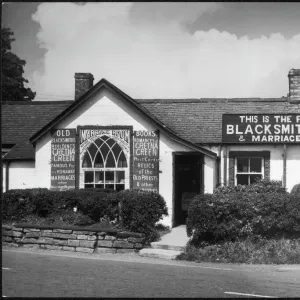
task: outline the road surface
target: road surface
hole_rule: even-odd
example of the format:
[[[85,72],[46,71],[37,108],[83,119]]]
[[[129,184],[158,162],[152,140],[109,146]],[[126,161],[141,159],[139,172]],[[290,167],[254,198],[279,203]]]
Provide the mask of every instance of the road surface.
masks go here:
[[[101,256],[85,254],[40,251],[8,250],[4,249],[2,253],[2,295],[6,297],[141,297],[166,297],[171,298],[178,297],[182,298],[189,297],[215,297],[222,298],[231,297],[254,298],[259,296],[270,297],[300,297],[300,266],[257,266],[238,265],[228,264],[199,264],[191,262],[173,261],[168,261],[138,257],[127,255],[106,254]]]

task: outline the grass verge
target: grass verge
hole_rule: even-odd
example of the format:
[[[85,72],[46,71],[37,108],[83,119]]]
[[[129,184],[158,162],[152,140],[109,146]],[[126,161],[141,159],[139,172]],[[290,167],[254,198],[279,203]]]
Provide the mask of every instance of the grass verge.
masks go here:
[[[199,247],[189,244],[187,245],[186,252],[181,254],[176,258],[179,260],[185,260],[199,262],[237,263],[256,264],[300,264],[300,238],[296,239],[288,239],[284,238],[276,239],[267,239],[259,237],[252,237],[241,241],[231,242],[226,242],[222,244],[208,245],[203,245]]]

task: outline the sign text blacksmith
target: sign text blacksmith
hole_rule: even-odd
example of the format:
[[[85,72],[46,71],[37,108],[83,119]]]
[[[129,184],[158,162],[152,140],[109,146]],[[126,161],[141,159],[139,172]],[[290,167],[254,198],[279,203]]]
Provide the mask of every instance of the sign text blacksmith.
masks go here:
[[[224,114],[222,122],[222,142],[225,143],[300,143],[300,114],[255,114],[248,115],[228,114]]]

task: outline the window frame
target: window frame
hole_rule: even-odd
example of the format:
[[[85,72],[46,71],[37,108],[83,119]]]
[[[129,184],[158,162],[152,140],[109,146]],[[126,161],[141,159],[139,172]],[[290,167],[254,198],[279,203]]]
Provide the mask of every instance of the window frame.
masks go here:
[[[83,189],[96,188],[100,188],[109,189],[108,185],[112,186],[113,184],[113,189],[118,191],[121,190],[125,190],[125,183],[126,173],[129,169],[128,158],[127,158],[123,148],[121,146],[113,137],[109,136],[104,140],[102,137],[106,135],[102,135],[93,141],[85,151],[83,156],[83,160],[81,165],[81,169],[83,172]],[[115,167],[106,167],[108,156],[111,151],[115,161]],[[98,153],[101,155],[103,163],[103,167],[95,167],[96,158]],[[126,167],[118,167],[118,163],[122,153],[125,157],[126,161]],[[83,167],[84,157],[88,155],[92,164],[91,167]],[[105,144],[110,148],[104,159],[104,157],[101,151],[101,147]],[[86,182],[86,172],[93,172],[93,182]],[[103,182],[96,182],[96,172],[103,172]],[[112,182],[107,183],[106,178],[107,172],[113,172],[113,178]],[[116,143],[119,146],[121,150],[117,157],[113,151],[113,148]],[[117,182],[117,172],[123,172],[123,182]],[[93,158],[89,150],[89,149],[93,144],[97,149]],[[94,142],[99,138],[102,142],[100,147]],[[110,139],[114,141],[113,146],[109,146],[107,142]],[[92,185],[94,186],[86,187],[88,185]],[[122,188],[116,188],[120,186]]]
[[[236,156],[235,159],[234,179],[234,185],[237,186],[237,176],[240,175],[247,175],[248,177],[248,185],[250,185],[250,176],[253,175],[261,175],[263,180],[264,178],[265,171],[264,168],[265,160],[263,156]],[[257,158],[261,159],[261,172],[251,172],[250,169],[251,169],[250,162],[252,158]],[[237,161],[239,158],[242,159],[248,159],[248,171],[246,172],[238,172],[238,166]]]

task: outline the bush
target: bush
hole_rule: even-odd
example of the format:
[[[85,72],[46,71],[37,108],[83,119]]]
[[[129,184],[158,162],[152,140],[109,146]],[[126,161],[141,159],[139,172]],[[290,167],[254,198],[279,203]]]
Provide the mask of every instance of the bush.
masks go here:
[[[49,191],[46,189],[16,189],[14,190],[10,190],[4,193],[3,196],[2,208],[3,212],[3,218],[4,220],[8,219],[13,221],[22,219],[26,216],[36,212],[41,213],[43,212],[40,206],[36,207],[35,198],[43,198],[43,195]]]
[[[188,236],[192,236],[192,241],[195,245],[199,245],[202,241],[206,241],[210,243],[215,243],[227,241],[234,241],[240,238],[244,238],[258,234],[267,237],[284,236],[288,237],[295,236],[300,236],[300,197],[290,195],[283,189],[279,185],[265,182],[261,183],[258,183],[248,187],[224,188],[217,189],[215,193],[196,196],[189,206],[187,224],[187,232]]]
[[[241,263],[254,264],[300,264],[300,239],[296,239],[292,240],[283,238],[279,239],[273,239],[269,240],[264,238],[251,237],[244,240],[233,242],[229,241],[222,244],[210,245],[204,245],[201,247],[196,247],[191,244],[187,244],[186,252],[178,256],[177,259],[182,260],[201,262]]]
[[[254,193],[271,193],[273,192],[286,194],[287,193],[286,188],[282,187],[282,182],[280,181],[271,180],[271,181],[264,179],[260,180],[255,183],[250,185],[245,185],[229,186],[219,187],[215,189],[214,194],[229,194],[237,192]]]
[[[292,189],[290,193],[292,195],[300,197],[300,183],[298,184],[296,184]]]
[[[116,224],[117,222],[119,215],[118,205],[119,201],[123,201],[123,221],[124,227],[128,230],[145,234],[148,242],[152,241],[159,237],[159,231],[155,225],[163,216],[168,214],[166,204],[164,200],[158,193],[135,190],[133,191],[129,190],[118,192],[109,190],[93,189],[70,190],[66,191],[50,191],[46,189],[29,189],[25,190],[10,190],[3,195],[3,219],[18,222],[22,221],[31,222],[37,219],[39,223],[65,225],[79,225],[84,226],[101,222],[105,219],[106,224],[111,224],[113,220]],[[77,213],[73,212],[73,207],[77,207]]]
[[[139,190],[126,190],[118,192],[118,198],[122,203],[122,211],[123,223],[126,229],[135,232],[144,233],[147,242],[151,242],[158,238],[158,234],[155,228],[155,224],[162,219],[164,215],[167,217],[168,213],[165,201],[158,193]]]
[[[45,189],[26,189],[22,190],[10,190],[3,194],[3,220],[19,221],[32,214],[42,217],[47,217],[54,214],[60,215],[62,211],[72,211],[74,207],[77,207],[79,212],[85,215],[95,222],[99,221],[104,215],[108,215],[110,218],[115,219],[117,213],[117,199],[111,195],[116,195],[117,193],[106,190],[84,190],[52,191]]]

